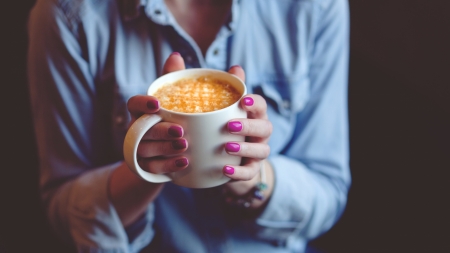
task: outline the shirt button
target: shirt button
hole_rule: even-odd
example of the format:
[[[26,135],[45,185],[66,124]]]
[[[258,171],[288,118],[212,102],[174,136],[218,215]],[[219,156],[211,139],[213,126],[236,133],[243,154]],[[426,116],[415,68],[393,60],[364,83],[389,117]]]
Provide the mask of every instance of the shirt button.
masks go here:
[[[219,50],[217,49],[216,48],[213,52],[214,55],[218,55],[219,54]]]
[[[190,63],[192,62],[192,57],[188,55],[187,57],[186,55],[186,61]]]
[[[161,13],[161,11],[160,10],[156,10],[153,12],[157,15],[160,15]]]

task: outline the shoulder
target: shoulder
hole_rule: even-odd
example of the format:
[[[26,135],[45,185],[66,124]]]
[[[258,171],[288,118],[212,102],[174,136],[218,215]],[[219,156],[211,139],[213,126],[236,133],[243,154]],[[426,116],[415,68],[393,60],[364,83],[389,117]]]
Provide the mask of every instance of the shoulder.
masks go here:
[[[71,27],[76,26],[85,19],[104,16],[104,17],[108,17],[113,9],[117,9],[117,0],[37,0],[30,14],[30,19],[34,19],[38,21],[46,21],[57,20],[58,22],[62,22]]]

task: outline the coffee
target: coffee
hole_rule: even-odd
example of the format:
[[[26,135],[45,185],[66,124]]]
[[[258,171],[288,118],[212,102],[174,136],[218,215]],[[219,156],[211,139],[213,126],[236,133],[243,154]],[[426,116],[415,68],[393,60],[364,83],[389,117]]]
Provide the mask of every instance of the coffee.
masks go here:
[[[187,113],[198,113],[216,111],[227,107],[238,101],[241,95],[232,85],[225,81],[215,78],[206,76],[195,78],[187,78],[179,80],[173,83],[163,85],[153,94],[160,102],[162,108],[173,111]]]

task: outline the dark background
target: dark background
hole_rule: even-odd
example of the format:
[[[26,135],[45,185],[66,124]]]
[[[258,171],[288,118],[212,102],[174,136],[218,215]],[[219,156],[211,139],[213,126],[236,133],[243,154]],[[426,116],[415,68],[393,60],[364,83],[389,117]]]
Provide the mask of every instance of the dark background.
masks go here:
[[[326,252],[450,252],[449,216],[450,212],[450,182],[449,178],[450,128],[450,0],[350,0],[351,24],[351,52],[349,89],[352,186],[346,211],[340,221],[328,232],[313,242],[316,247]],[[38,201],[35,145],[32,132],[26,81],[26,61],[27,39],[25,26],[28,12],[35,1],[24,0],[20,1],[5,1],[2,17],[2,66],[3,87],[7,87],[1,99],[4,116],[2,122],[2,163],[0,175],[0,252],[65,252],[50,234]]]

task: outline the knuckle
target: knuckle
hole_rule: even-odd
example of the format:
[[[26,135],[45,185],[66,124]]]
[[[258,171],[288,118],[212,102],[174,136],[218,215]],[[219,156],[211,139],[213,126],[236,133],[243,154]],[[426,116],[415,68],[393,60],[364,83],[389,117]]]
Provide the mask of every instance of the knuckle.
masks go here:
[[[173,147],[171,142],[164,142],[164,145],[162,145],[160,150],[161,154],[161,155],[165,155],[173,153],[174,148]]]
[[[258,170],[257,167],[258,166],[252,165],[251,167],[244,170],[243,172],[244,172],[242,176],[242,180],[244,181],[248,181],[253,179],[256,175]]]
[[[157,123],[157,124],[148,130],[146,134],[145,133],[145,138],[151,139],[154,140],[160,140],[166,137],[166,135],[164,131],[165,129],[161,123]]]
[[[174,165],[174,161],[173,163],[172,159],[168,159],[170,160],[165,160],[162,164],[162,172],[164,173],[168,173],[176,171],[176,169]]]
[[[244,181],[248,181],[252,179],[254,176],[253,177],[251,173],[245,173],[243,176],[242,180]]]

